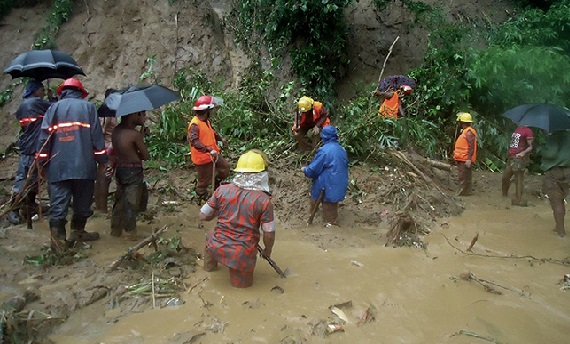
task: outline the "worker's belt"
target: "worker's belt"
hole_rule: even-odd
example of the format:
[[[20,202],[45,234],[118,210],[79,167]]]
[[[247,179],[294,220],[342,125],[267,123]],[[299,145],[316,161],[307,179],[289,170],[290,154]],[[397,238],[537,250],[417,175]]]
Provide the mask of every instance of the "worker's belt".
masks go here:
[[[118,163],[117,166],[120,167],[142,167],[142,162],[127,162],[123,163]]]

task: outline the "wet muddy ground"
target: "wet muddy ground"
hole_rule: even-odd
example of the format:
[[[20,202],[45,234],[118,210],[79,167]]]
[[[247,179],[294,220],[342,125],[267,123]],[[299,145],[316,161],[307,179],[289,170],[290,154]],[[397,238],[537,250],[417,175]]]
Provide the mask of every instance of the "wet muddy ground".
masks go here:
[[[383,205],[375,204],[368,220],[362,221],[358,209],[367,207],[368,194],[360,205],[348,198],[341,210],[341,227],[323,228],[318,214],[312,227],[303,223],[304,215],[299,213],[293,222],[279,217],[277,242],[272,257],[289,276],[282,280],[264,260],[258,260],[253,288],[242,290],[229,286],[227,268],[209,274],[201,268],[202,261],[173,269],[163,269],[159,266],[144,269],[122,268],[109,272],[109,266],[135,243],[106,236],[81,252],[88,256],[69,266],[40,269],[20,263],[26,255],[37,254],[48,233],[46,221],[37,222],[31,232],[23,226],[6,228],[1,244],[3,285],[0,294],[4,301],[28,288],[34,288],[41,299],[27,305],[26,310],[37,309],[53,318],[47,321],[54,329],[46,340],[58,343],[344,343],[348,342],[371,343],[565,343],[570,335],[570,295],[564,288],[563,275],[569,272],[570,242],[554,234],[552,215],[546,199],[539,198],[540,176],[529,178],[528,187],[529,207],[514,207],[498,193],[500,174],[476,173],[478,194],[457,200],[466,210],[459,216],[436,218],[429,223],[429,234],[421,236],[425,248],[385,246],[389,222],[382,220]],[[201,250],[205,234],[215,225],[210,222],[201,227],[196,218],[198,207],[187,201],[159,207],[153,220],[140,223],[139,235],[149,235],[153,229],[169,226],[164,238],[179,236],[184,246]],[[153,279],[173,277],[182,277],[176,297],[130,293],[125,289]],[[97,213],[87,226],[104,232],[109,220]],[[148,246],[141,253],[147,256],[154,251]],[[471,251],[466,251],[477,234],[478,238]]]

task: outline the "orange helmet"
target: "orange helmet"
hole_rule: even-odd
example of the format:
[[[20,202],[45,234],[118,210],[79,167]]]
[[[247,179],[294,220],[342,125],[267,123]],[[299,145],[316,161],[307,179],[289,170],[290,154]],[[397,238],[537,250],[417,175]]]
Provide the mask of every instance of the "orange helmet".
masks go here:
[[[217,106],[221,106],[223,102],[224,101],[220,98],[215,97],[211,96],[205,95],[198,98],[192,110],[207,110],[215,108]]]
[[[73,88],[77,89],[82,92],[82,98],[86,98],[88,94],[88,93],[84,88],[81,82],[77,79],[73,78],[68,78],[70,79],[67,79],[58,87],[57,92],[58,95],[61,95],[62,91],[67,88]]]

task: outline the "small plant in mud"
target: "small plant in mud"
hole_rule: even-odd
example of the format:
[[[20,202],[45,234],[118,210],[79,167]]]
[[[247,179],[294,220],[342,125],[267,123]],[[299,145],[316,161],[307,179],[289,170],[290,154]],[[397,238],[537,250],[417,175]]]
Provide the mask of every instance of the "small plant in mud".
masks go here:
[[[78,251],[77,249],[71,249],[62,254],[56,253],[48,247],[42,248],[42,253],[35,256],[31,255],[24,258],[24,263],[34,266],[38,268],[46,268],[52,266],[63,266],[70,265],[87,257],[87,255]],[[89,246],[84,247],[89,249]]]

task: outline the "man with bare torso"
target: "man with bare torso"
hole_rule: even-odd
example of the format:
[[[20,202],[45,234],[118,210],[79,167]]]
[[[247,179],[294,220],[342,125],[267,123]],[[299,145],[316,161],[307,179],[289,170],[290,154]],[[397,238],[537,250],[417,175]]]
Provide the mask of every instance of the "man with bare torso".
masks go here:
[[[146,117],[145,111],[128,114],[127,116],[122,116],[120,124],[116,126],[112,133],[112,143],[113,151],[116,157],[117,164],[115,175],[117,186],[111,221],[111,235],[116,237],[121,236],[123,230],[131,236],[136,236],[136,219],[138,212],[146,210],[148,198],[148,190],[144,181],[143,165],[142,161],[150,158],[149,152],[143,141],[144,124]],[[139,125],[141,126],[141,130],[135,129]]]

